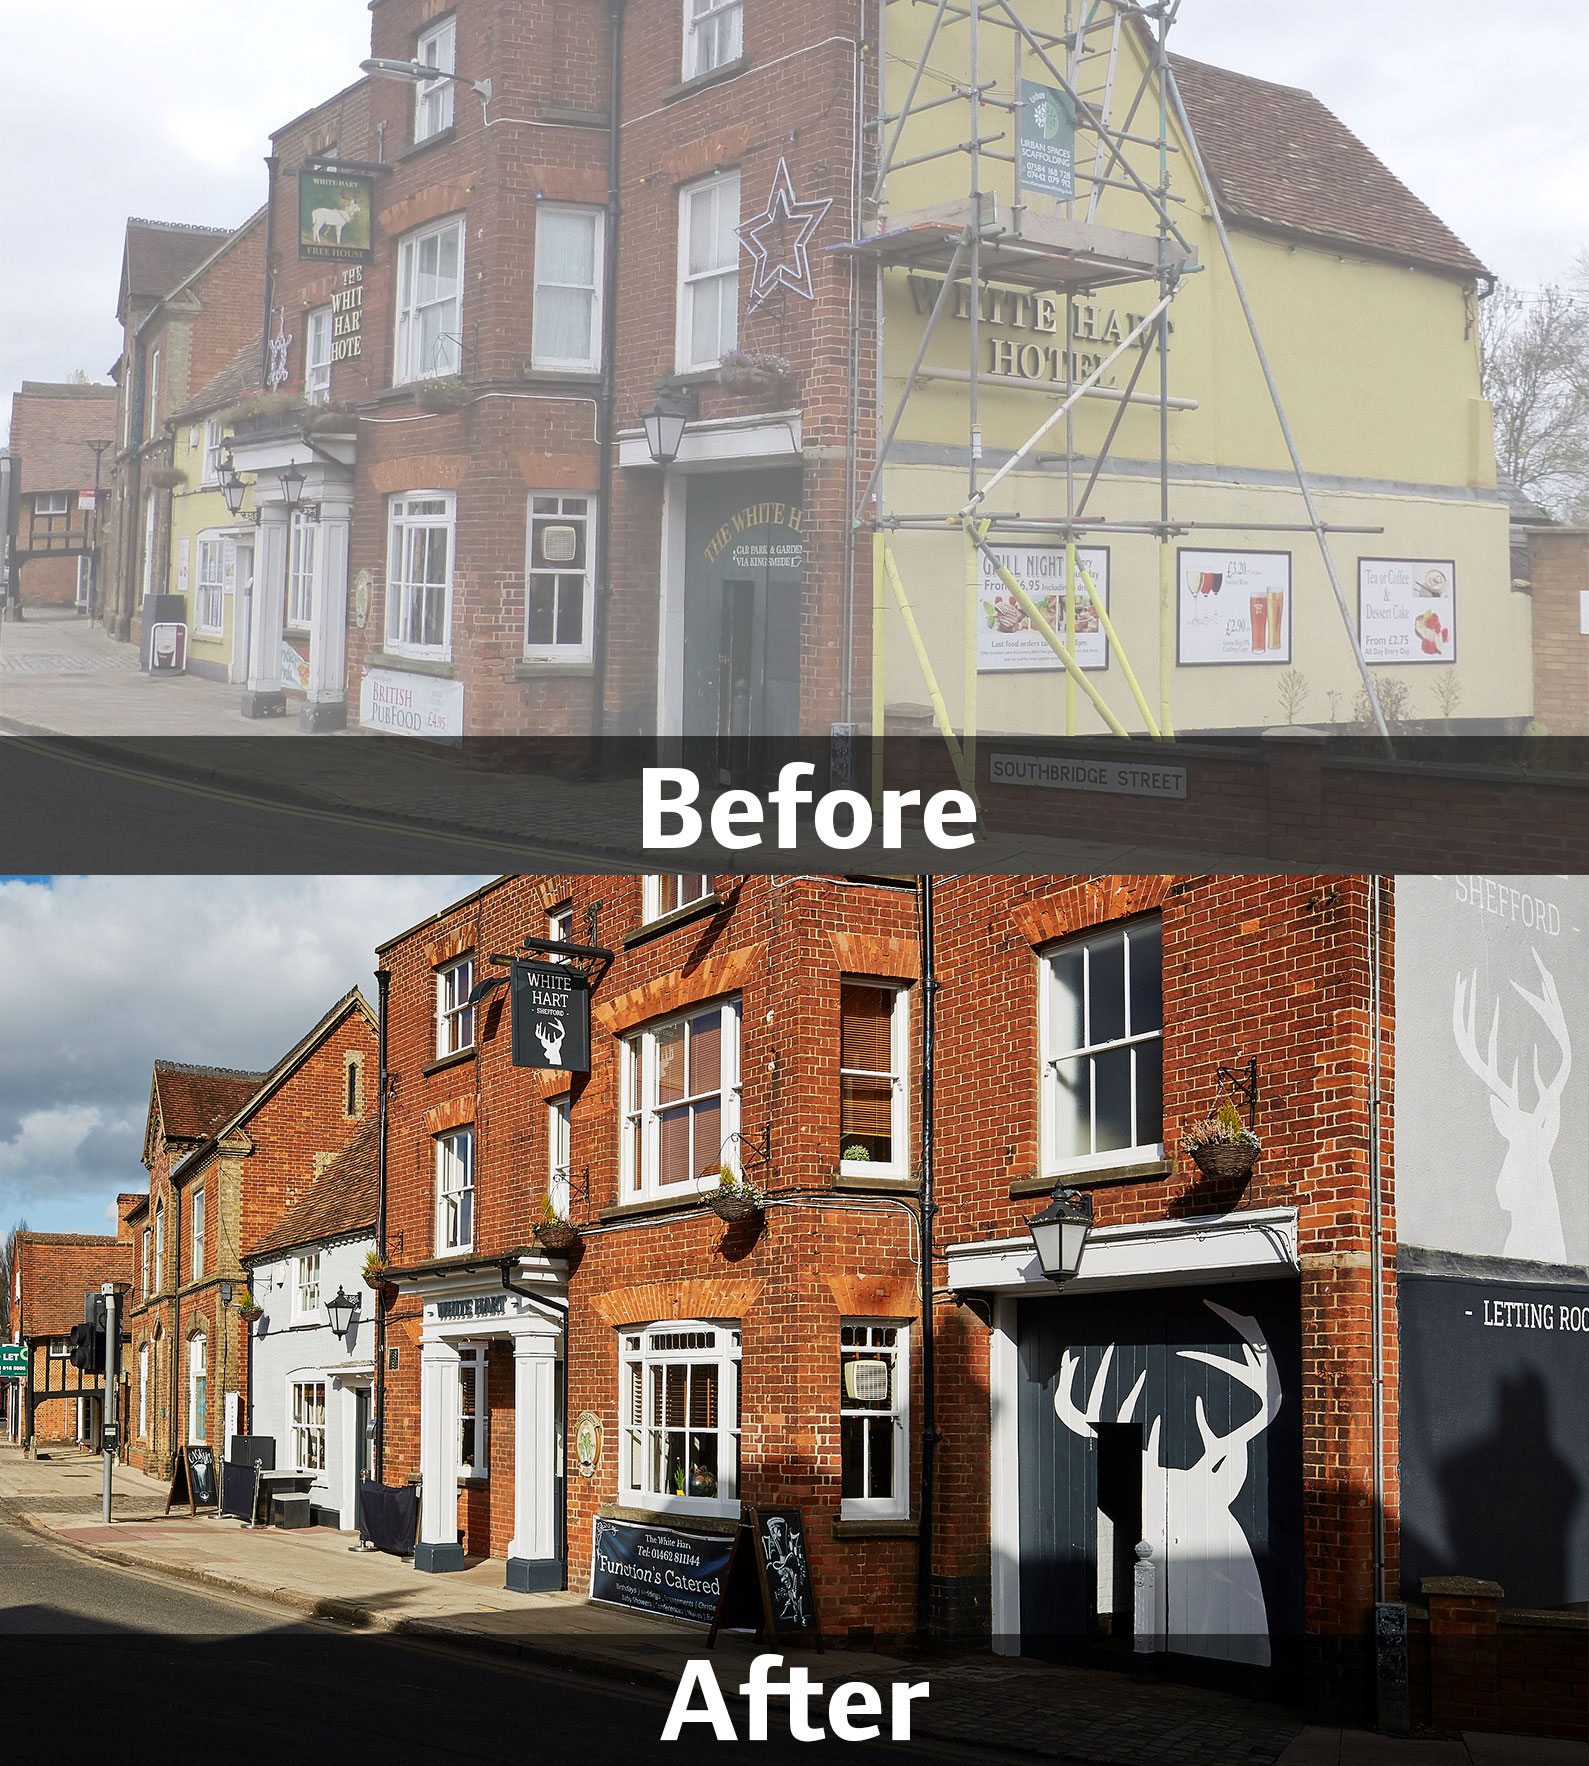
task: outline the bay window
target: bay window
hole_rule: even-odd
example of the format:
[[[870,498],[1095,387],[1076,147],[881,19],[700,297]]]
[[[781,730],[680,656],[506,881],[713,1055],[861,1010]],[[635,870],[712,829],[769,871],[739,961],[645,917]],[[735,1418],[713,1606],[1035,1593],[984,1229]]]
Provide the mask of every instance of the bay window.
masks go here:
[[[474,1196],[472,1127],[437,1137],[435,1141],[437,1207],[435,1244],[438,1255],[472,1250]]]
[[[910,1371],[908,1325],[855,1320],[842,1323],[840,1331],[840,1371],[841,1518],[907,1518],[910,1512],[907,1410]]]
[[[396,653],[445,659],[450,653],[450,618],[455,502],[452,494],[417,492],[392,498],[388,562],[386,640],[388,649]]]
[[[720,1163],[729,1157],[739,1119],[739,1005],[737,1001],[698,1008],[624,1038],[622,1055],[623,1139],[622,1157],[623,1193],[629,1199],[716,1187]]]
[[[464,244],[463,218],[456,216],[403,238],[398,249],[398,297],[393,386],[424,378],[459,374],[461,363],[461,311]]]
[[[907,1075],[909,1055],[908,992],[884,983],[844,980],[840,992],[840,1102],[839,1147],[842,1169],[853,1174],[909,1177]]]
[[[622,1430],[619,1476],[619,1501],[633,1506],[701,1514],[739,1514],[740,1380],[741,1333],[736,1322],[672,1321],[620,1332]]]
[[[1048,1176],[1161,1159],[1163,1126],[1161,931],[1159,917],[1153,916],[1069,941],[1042,956],[1042,1066],[1044,1170]]]

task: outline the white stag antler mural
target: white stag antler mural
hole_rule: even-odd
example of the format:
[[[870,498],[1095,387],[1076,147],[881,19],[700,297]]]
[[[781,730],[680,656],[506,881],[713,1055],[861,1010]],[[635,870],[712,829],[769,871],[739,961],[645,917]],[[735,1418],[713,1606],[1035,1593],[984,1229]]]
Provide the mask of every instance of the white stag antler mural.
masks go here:
[[[1258,1321],[1205,1299],[1204,1304],[1243,1338],[1240,1361],[1203,1350],[1179,1350],[1177,1356],[1225,1373],[1258,1396],[1257,1413],[1222,1436],[1210,1429],[1201,1394],[1195,1400],[1194,1414],[1202,1442],[1202,1456],[1189,1468],[1163,1465],[1160,1448],[1162,1418],[1154,1417],[1145,1446],[1142,1483],[1143,1529],[1160,1571],[1155,1591],[1157,1628],[1181,1651],[1268,1666],[1271,1659],[1267,1608],[1251,1545],[1232,1509],[1249,1476],[1249,1447],[1273,1422],[1282,1404],[1279,1374]],[[1083,1412],[1076,1404],[1073,1389],[1080,1358],[1071,1350],[1064,1351],[1054,1402],[1057,1415],[1074,1434],[1095,1440],[1114,1348],[1106,1347]],[[1131,1422],[1148,1374],[1142,1371],[1119,1409],[1117,1421]]]
[[[1512,1221],[1503,1252],[1507,1257],[1565,1264],[1566,1250],[1551,1159],[1561,1126],[1561,1101],[1571,1067],[1571,1043],[1555,981],[1536,952],[1532,953],[1542,987],[1536,996],[1514,980],[1510,985],[1536,1012],[1561,1052],[1560,1066],[1548,1084],[1542,1076],[1538,1043],[1533,1049],[1534,1107],[1526,1110],[1519,1101],[1518,1060],[1513,1060],[1510,1081],[1501,1078],[1497,1054],[1501,1000],[1495,1002],[1485,1057],[1479,1055],[1475,1031],[1478,987],[1476,970],[1471,979],[1456,978],[1453,1011],[1453,1033],[1464,1062],[1489,1087],[1492,1119],[1508,1145],[1496,1183],[1496,1200]]]

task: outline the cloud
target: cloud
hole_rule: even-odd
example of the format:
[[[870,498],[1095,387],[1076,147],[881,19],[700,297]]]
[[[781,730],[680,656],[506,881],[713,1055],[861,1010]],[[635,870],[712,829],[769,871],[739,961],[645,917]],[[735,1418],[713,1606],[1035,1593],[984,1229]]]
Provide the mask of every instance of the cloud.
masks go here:
[[[39,1230],[100,1230],[101,1213],[117,1192],[142,1189],[147,1177],[140,1162],[151,1069],[156,1058],[250,1069],[270,1067],[345,991],[358,984],[374,1002],[374,946],[479,885],[473,877],[177,877],[58,878],[51,883],[0,882],[0,973],[7,978],[0,1010],[0,1228],[22,1215]]]

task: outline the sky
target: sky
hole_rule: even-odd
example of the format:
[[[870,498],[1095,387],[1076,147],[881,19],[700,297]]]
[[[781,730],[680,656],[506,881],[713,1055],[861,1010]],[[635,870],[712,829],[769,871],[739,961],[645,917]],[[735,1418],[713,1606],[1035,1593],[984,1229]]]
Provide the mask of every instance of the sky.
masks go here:
[[[375,1005],[374,946],[481,886],[483,877],[160,877],[0,880],[0,1235],[23,1217],[34,1231],[114,1233],[114,1196],[147,1187],[141,1155],[153,1062],[156,1058],[258,1071],[271,1067],[353,985]]]
[[[352,81],[369,44],[366,0],[276,0],[266,9],[231,0],[51,0],[48,5],[9,7],[6,28],[7,97],[0,119],[0,414],[23,378],[68,379],[79,367],[101,380],[119,351],[114,310],[126,217],[238,225],[261,204],[268,132]],[[1579,0],[1535,0],[1501,9],[1484,0],[1331,0],[1326,7],[1289,0],[1184,0],[1174,39],[1179,52],[1315,91],[1503,278],[1528,286],[1565,275],[1589,236],[1589,109],[1582,101],[1582,71],[1589,54],[1589,9]]]

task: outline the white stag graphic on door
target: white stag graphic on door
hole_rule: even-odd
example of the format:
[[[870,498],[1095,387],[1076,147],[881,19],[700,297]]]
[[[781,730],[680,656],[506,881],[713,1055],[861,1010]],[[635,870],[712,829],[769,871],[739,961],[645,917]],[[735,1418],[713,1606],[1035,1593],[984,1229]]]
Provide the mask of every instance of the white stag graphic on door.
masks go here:
[[[1232,1510],[1249,1477],[1249,1445],[1263,1435],[1280,1411],[1281,1386],[1269,1345],[1257,1320],[1205,1299],[1204,1304],[1243,1338],[1239,1361],[1204,1350],[1177,1350],[1178,1359],[1200,1362],[1229,1376],[1259,1398],[1256,1414],[1221,1437],[1210,1428],[1201,1394],[1195,1399],[1195,1418],[1202,1442],[1200,1458],[1190,1467],[1165,1466],[1160,1451],[1161,1417],[1154,1417],[1144,1449],[1142,1492],[1143,1529],[1159,1570],[1155,1585],[1156,1631],[1179,1651],[1268,1667],[1271,1657],[1267,1607],[1250,1542]],[[1080,1357],[1069,1348],[1064,1352],[1054,1399],[1056,1414],[1075,1435],[1095,1440],[1115,1347],[1106,1347],[1083,1411],[1077,1404],[1074,1389]],[[1148,1376],[1142,1371],[1119,1409],[1117,1421],[1130,1423]]]
[[[1531,1111],[1521,1106],[1517,1059],[1513,1059],[1510,1080],[1502,1080],[1497,1055],[1501,1001],[1495,1000],[1485,1057],[1479,1055],[1475,1030],[1478,987],[1476,970],[1471,979],[1456,977],[1453,1010],[1453,1033],[1464,1062],[1489,1087],[1492,1119],[1508,1145],[1496,1182],[1496,1201],[1512,1219],[1503,1255],[1531,1261],[1566,1263],[1566,1249],[1551,1159],[1561,1127],[1561,1101],[1571,1067],[1571,1044],[1555,981],[1536,952],[1531,953],[1540,976],[1541,992],[1533,995],[1514,979],[1510,986],[1535,1011],[1557,1045],[1562,1060],[1554,1076],[1548,1083],[1542,1076],[1538,1043],[1532,1057],[1535,1102]]]

